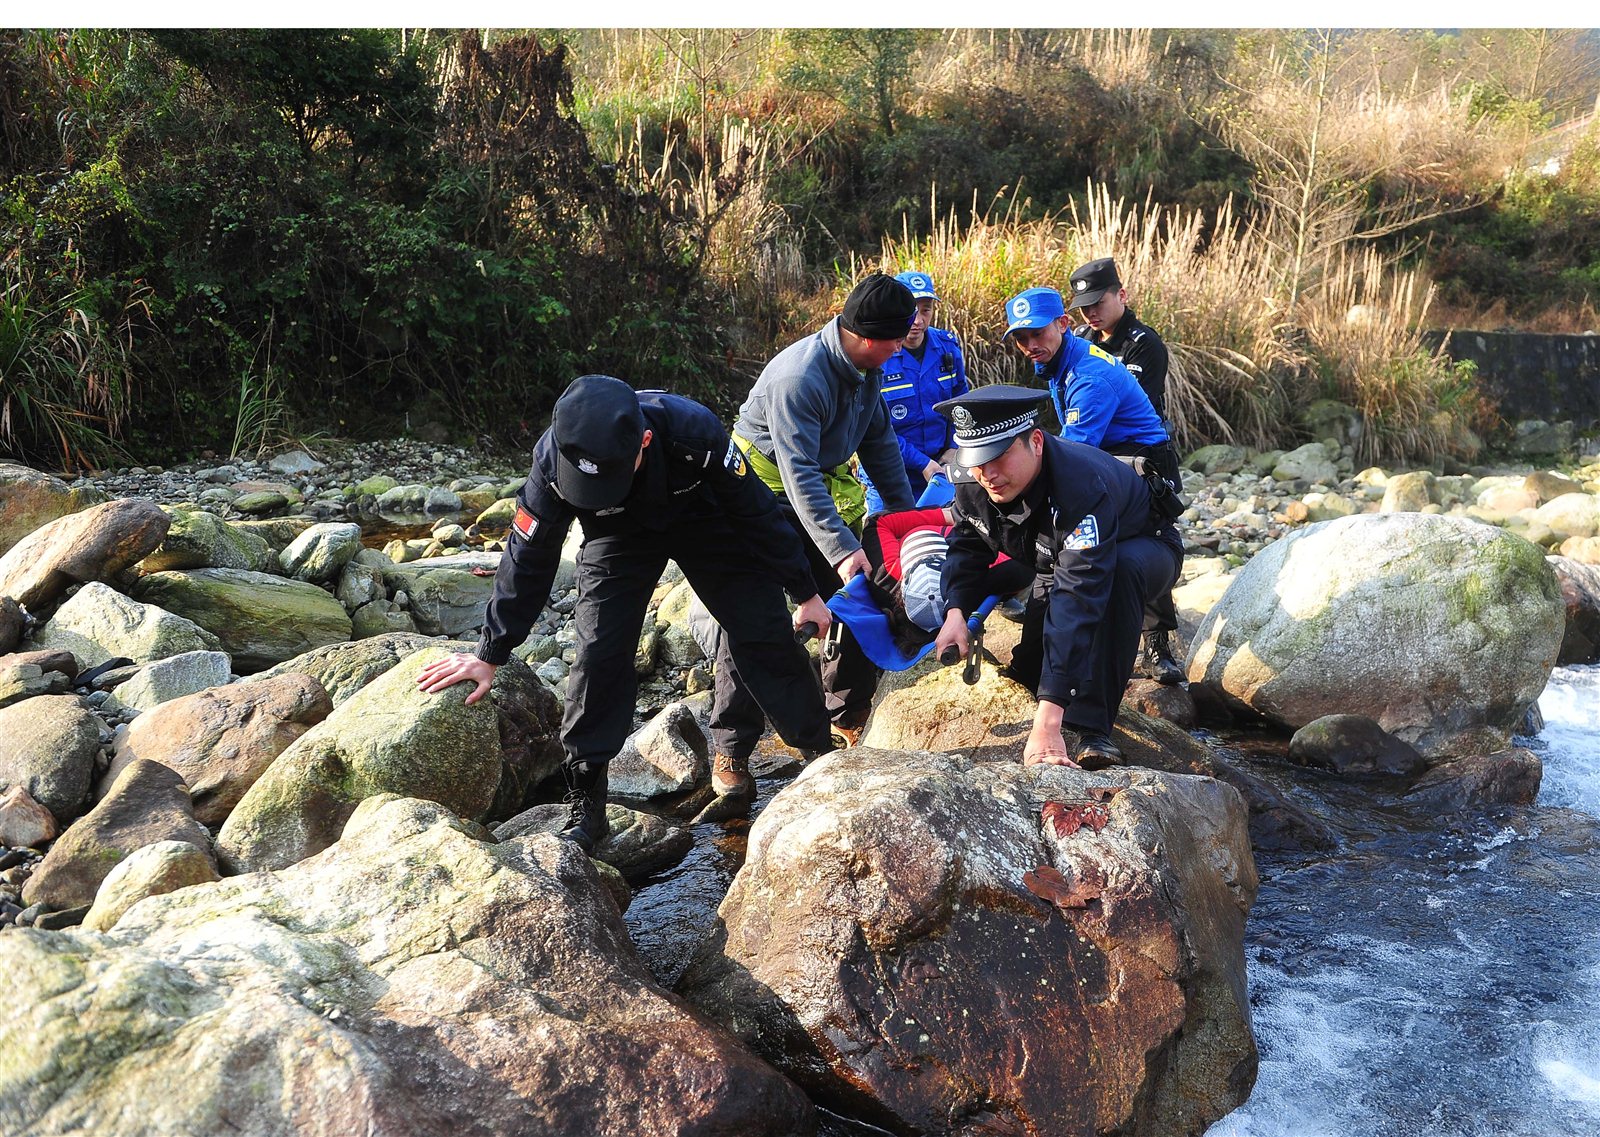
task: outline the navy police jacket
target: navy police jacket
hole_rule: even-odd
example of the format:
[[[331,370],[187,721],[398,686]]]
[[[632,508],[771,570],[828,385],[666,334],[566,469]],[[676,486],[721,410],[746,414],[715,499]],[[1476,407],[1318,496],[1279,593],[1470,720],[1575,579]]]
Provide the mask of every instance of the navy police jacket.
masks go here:
[[[969,388],[961,349],[955,337],[942,329],[928,327],[925,334],[924,349],[920,360],[904,346],[884,364],[881,391],[905,466],[914,488],[926,481],[923,472],[929,461],[937,459],[953,442],[953,424],[932,408],[940,401],[965,394]]]
[[[1169,361],[1168,349],[1158,334],[1138,319],[1130,307],[1105,337],[1096,340],[1092,328],[1082,325],[1074,330],[1074,334],[1102,348],[1124,366],[1134,377],[1149,399],[1158,416],[1165,418],[1165,392]]]
[[[746,539],[728,555],[752,560],[763,567],[798,603],[817,593],[798,535],[783,516],[772,492],[754,475],[712,411],[689,399],[659,391],[640,391],[639,399],[646,426],[653,434],[628,495],[619,506],[599,511],[578,510],[560,497],[556,485],[556,444],[549,429],[536,442],[531,472],[517,495],[517,507],[507,546],[498,569],[476,655],[491,664],[505,663],[514,647],[522,643],[546,603],[559,566],[562,547],[574,517],[582,523],[585,541],[600,537],[675,535],[692,540],[697,523],[713,517],[728,519]]]
[[[1048,379],[1049,392],[1060,422],[1062,438],[1102,448],[1125,444],[1150,446],[1168,442],[1168,435],[1158,414],[1134,377],[1104,349],[1072,335],[1066,335],[1056,356],[1047,364],[1037,366],[1037,372]]]
[[[980,485],[970,482],[956,487],[956,524],[951,534],[941,581],[946,607],[969,615],[985,599],[983,578],[998,551],[1052,578],[1044,632],[1044,656],[1038,698],[1066,706],[1093,674],[1091,647],[1097,625],[1106,617],[1120,542],[1137,537],[1154,537],[1172,546],[1176,558],[1182,556],[1182,543],[1174,527],[1155,516],[1146,484],[1124,461],[1094,447],[1046,435],[1041,475],[1018,500],[1001,505],[992,501]]]

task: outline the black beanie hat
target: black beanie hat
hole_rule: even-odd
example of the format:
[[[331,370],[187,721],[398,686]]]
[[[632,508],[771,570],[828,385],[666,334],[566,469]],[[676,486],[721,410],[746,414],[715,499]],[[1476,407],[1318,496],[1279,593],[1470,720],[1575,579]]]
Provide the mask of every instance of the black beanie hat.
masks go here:
[[[867,339],[890,340],[904,338],[915,318],[916,302],[910,290],[901,282],[881,272],[874,272],[858,283],[847,297],[840,319],[843,328]]]

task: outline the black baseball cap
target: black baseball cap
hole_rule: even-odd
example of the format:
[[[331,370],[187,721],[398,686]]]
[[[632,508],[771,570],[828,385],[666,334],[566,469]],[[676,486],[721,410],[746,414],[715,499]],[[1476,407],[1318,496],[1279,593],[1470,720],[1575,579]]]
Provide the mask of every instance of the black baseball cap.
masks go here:
[[[955,424],[954,441],[958,449],[955,462],[969,469],[989,462],[1006,451],[1017,437],[1033,429],[1046,394],[1036,389],[1004,384],[993,384],[972,389],[967,394],[935,404],[934,409]]]
[[[594,511],[619,505],[629,494],[646,425],[635,391],[622,380],[603,375],[585,375],[573,381],[555,404],[550,428],[557,450],[557,488],[562,498],[577,509]]]
[[[1072,297],[1068,307],[1068,311],[1097,303],[1107,291],[1120,289],[1122,285],[1113,258],[1107,257],[1090,261],[1073,272],[1070,278],[1070,284]]]

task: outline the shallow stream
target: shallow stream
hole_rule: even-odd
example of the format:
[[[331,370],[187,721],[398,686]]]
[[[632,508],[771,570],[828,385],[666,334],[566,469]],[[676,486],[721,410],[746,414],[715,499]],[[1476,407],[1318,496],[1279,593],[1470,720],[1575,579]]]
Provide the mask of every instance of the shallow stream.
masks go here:
[[[1246,953],[1261,1073],[1250,1101],[1209,1129],[1208,1137],[1585,1137],[1600,1134],[1600,666],[1557,669],[1539,703],[1547,725],[1537,738],[1523,740],[1546,764],[1538,805],[1437,818],[1402,802],[1391,792],[1289,767],[1251,744],[1246,762],[1335,829],[1341,842],[1334,852],[1258,855],[1262,885],[1247,927]],[[663,983],[675,983],[743,858],[743,827],[704,826],[687,860],[641,887],[625,919],[644,959]],[[876,1131],[830,1118],[822,1132],[835,1136]],[[785,783],[762,781],[760,805]]]

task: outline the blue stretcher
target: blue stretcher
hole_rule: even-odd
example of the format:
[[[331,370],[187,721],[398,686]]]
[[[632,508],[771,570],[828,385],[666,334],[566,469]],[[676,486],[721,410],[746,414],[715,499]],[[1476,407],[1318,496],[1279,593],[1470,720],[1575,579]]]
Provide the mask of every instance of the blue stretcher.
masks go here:
[[[836,621],[848,626],[865,655],[877,666],[886,670],[901,671],[913,666],[925,657],[933,646],[933,638],[910,654],[895,641],[888,618],[871,598],[865,577],[857,574],[825,602]],[[985,619],[1001,599],[998,595],[989,597],[968,617],[969,649],[963,677],[966,683],[975,685],[981,673],[982,633]],[[935,475],[919,498],[918,507],[929,508],[946,505],[954,498],[954,486],[947,478]],[[838,651],[836,632],[831,632],[821,647],[826,659]],[[942,658],[941,663],[952,664],[959,660],[952,646],[949,653],[955,658]]]

